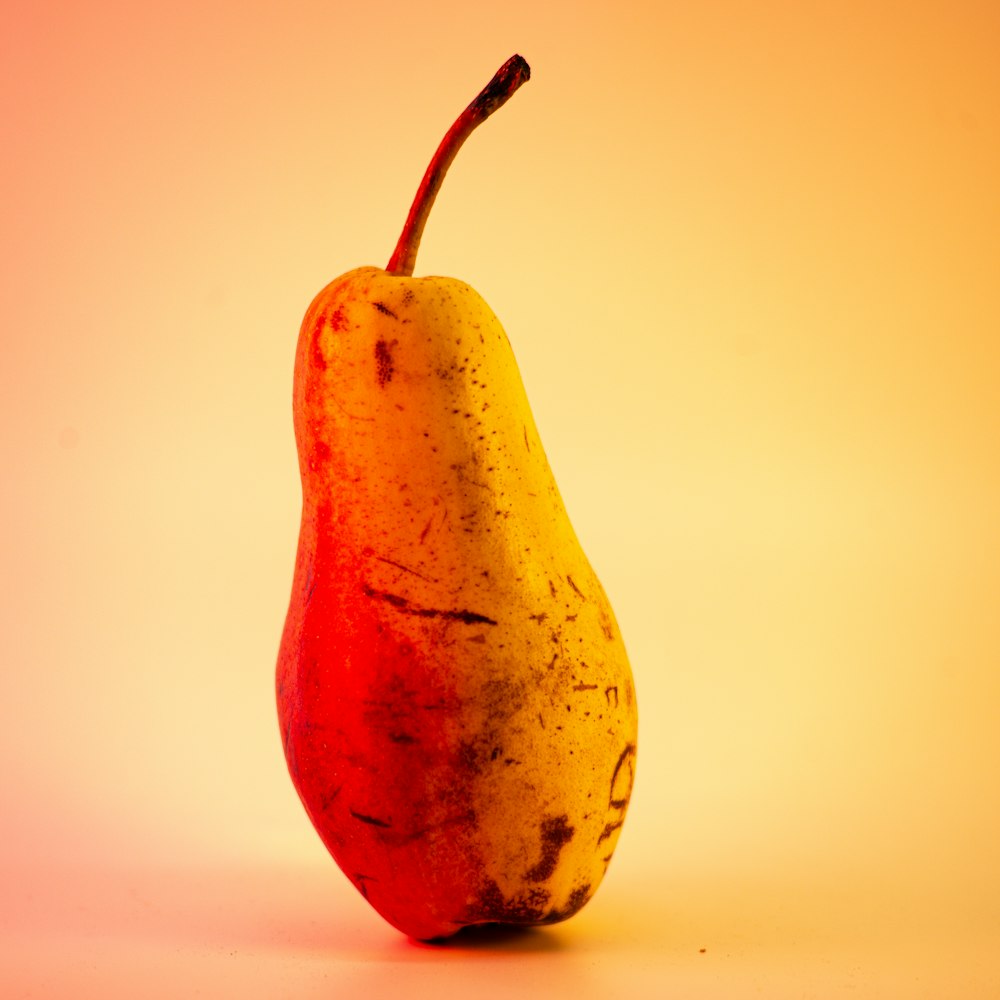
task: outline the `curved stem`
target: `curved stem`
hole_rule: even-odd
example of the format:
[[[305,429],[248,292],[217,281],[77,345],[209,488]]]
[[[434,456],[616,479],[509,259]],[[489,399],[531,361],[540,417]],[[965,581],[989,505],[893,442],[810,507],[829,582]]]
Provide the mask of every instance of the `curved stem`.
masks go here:
[[[530,78],[530,67],[520,55],[513,55],[497,72],[490,82],[458,117],[447,133],[434,154],[421,182],[396,246],[386,270],[393,275],[412,276],[417,252],[425,223],[448,168],[459,150],[472,131],[507,101],[520,86]]]

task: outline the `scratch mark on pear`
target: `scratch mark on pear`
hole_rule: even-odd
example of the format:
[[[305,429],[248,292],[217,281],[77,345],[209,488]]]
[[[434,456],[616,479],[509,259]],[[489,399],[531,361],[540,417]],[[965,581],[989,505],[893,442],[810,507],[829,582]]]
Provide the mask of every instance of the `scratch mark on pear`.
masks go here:
[[[446,610],[420,607],[411,604],[409,600],[398,595],[375,590],[369,586],[365,586],[363,592],[367,597],[384,601],[401,613],[430,618],[460,621],[467,624],[479,623],[493,625],[497,625],[496,621],[484,615],[466,610]]]
[[[327,810],[338,797],[343,787],[343,783],[329,791],[321,797],[321,809]]]
[[[423,529],[419,537],[419,543],[423,544],[428,533],[431,527],[433,520],[433,515],[432,515]]]
[[[611,791],[609,801],[609,808],[619,810],[625,809],[629,802],[634,776],[633,758],[635,757],[636,749],[634,744],[628,743],[623,750],[615,766],[611,781]],[[619,790],[616,798],[616,786],[619,782],[619,777],[623,777],[622,783],[628,786]],[[623,771],[627,765],[627,770]]]
[[[375,555],[375,558],[379,561],[387,564],[411,574],[428,582],[437,583],[438,581],[396,561]]]
[[[604,829],[598,839],[597,843],[599,844],[612,835],[617,830],[623,826],[623,820],[619,820],[616,822],[606,824]]]
[[[601,607],[599,613],[600,625],[605,638],[609,641],[614,640],[614,633],[610,618],[605,607]]]
[[[386,821],[360,813],[353,809],[349,809],[351,816],[360,821],[370,825],[385,829],[391,828],[392,824],[390,821]]]
[[[359,414],[352,413],[348,411],[338,398],[330,392],[327,397],[347,418],[354,420],[361,420],[369,422],[374,422],[375,416],[366,416]]]
[[[368,891],[367,882],[376,882],[379,880],[372,876],[360,873],[356,873],[353,877],[357,884],[357,886],[365,899],[368,899]]]

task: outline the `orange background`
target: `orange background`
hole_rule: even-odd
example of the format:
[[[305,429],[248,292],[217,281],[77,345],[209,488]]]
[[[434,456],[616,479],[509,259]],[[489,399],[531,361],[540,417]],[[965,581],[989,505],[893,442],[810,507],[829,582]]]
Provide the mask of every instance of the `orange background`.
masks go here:
[[[5,997],[358,996],[514,995],[992,997],[1000,994],[1000,445],[1000,8],[994,2],[703,3],[429,4],[12,2],[1,34],[0,441],[2,449],[0,993]],[[414,946],[381,922],[334,867],[308,824],[284,770],[273,705],[273,666],[291,580],[300,496],[289,408],[296,328],[311,297],[331,278],[359,264],[385,264],[429,155],[457,112],[515,50],[532,63],[533,80],[469,142],[454,165],[426,230],[416,272],[461,276],[481,292],[507,326],[568,510],[613,602],[633,661],[641,712],[639,768],[630,817],[605,886],[578,918],[542,933],[444,951]]]

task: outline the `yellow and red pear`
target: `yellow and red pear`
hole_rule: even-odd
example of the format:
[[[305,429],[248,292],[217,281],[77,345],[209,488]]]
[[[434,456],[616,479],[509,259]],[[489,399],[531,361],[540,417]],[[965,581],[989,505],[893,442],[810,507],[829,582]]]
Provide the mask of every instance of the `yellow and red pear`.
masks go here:
[[[303,491],[302,517],[292,594],[278,660],[277,698],[284,749],[293,782],[317,831],[344,873],[387,921],[415,939],[441,939],[472,923],[543,924],[566,919],[591,897],[605,873],[625,817],[636,763],[637,713],[631,670],[611,606],[574,533],[546,458],[507,336],[491,309],[469,285],[451,278],[411,276],[425,218],[449,163],[468,134],[528,78],[528,64],[515,55],[459,118],[435,153],[388,268],[360,267],[331,282],[312,302],[301,326],[294,375],[294,417]]]

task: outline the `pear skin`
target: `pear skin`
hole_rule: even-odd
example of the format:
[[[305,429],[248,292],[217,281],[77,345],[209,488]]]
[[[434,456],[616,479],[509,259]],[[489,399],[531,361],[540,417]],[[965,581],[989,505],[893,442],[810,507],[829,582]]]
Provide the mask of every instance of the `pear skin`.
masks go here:
[[[292,593],[276,670],[279,720],[289,771],[306,811],[333,858],[376,911],[401,932],[423,941],[448,937],[464,926],[483,923],[548,924],[570,917],[590,899],[606,872],[628,808],[636,762],[637,710],[631,671],[613,610],[574,533],[540,441],[510,344],[496,316],[472,287],[452,278],[420,277],[363,266],[333,281],[314,299],[301,325],[294,374],[294,421],[304,496]]]

